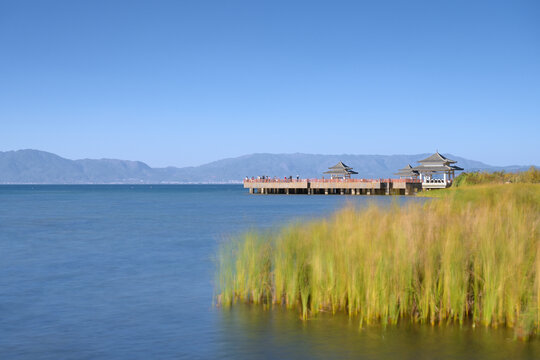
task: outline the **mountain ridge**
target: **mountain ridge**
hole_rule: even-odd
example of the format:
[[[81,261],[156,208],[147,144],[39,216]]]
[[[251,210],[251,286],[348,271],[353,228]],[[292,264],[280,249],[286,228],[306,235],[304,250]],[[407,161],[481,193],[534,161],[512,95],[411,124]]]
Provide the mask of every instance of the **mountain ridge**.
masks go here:
[[[53,153],[39,150],[25,149],[0,152],[0,184],[157,184],[186,183],[240,183],[244,177],[265,175],[273,177],[296,176],[311,178],[320,177],[327,168],[341,161],[352,167],[359,173],[357,177],[368,178],[380,178],[393,177],[395,172],[409,163],[414,166],[418,161],[430,155],[429,153],[407,155],[403,154],[385,155],[348,154],[334,155],[297,153],[282,154],[262,153],[247,154],[242,156],[217,160],[199,166],[154,168],[141,161],[123,160],[106,158],[100,159],[87,159],[70,160]],[[517,165],[503,166],[495,166],[445,153],[450,158],[458,161],[458,165],[469,171],[483,170],[490,171],[515,171],[524,170],[530,167]]]

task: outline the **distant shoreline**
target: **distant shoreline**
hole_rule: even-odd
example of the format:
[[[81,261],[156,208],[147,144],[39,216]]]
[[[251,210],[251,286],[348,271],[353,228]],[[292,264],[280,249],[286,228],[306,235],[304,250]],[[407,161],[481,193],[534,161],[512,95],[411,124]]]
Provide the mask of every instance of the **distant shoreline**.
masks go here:
[[[303,178],[316,178],[338,161],[343,161],[356,170],[360,178],[389,178],[405,164],[413,163],[431,154],[375,155],[348,154],[338,155],[294,154],[252,154],[219,160],[198,166],[154,168],[143,162],[113,159],[91,159],[71,160],[49,152],[28,149],[23,150],[0,152],[0,184],[153,184],[232,184],[239,183],[247,176],[271,175],[280,178],[298,175]],[[486,171],[526,171],[531,165],[494,166],[479,161],[465,158],[447,153],[442,154],[455,160],[468,172],[477,170]]]

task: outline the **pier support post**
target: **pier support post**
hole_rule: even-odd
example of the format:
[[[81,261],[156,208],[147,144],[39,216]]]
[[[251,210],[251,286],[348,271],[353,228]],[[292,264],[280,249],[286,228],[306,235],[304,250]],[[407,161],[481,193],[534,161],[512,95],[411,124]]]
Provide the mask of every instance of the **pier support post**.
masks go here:
[[[249,193],[252,194],[254,193],[254,189],[253,188],[249,188]]]
[[[289,195],[290,194],[289,189],[288,187],[286,190],[286,194]]]
[[[356,190],[355,189],[351,189],[351,195],[356,195]]]
[[[328,195],[329,191],[328,193],[328,188],[325,188],[325,193],[324,191],[325,195]]]

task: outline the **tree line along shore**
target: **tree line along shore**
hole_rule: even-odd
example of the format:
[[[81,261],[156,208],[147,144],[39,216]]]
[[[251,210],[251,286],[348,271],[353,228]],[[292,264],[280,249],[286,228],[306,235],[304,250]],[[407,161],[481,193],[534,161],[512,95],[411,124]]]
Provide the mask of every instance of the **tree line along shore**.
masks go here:
[[[540,332],[540,172],[536,167],[521,173],[464,173],[457,177],[452,188],[429,192],[422,195],[435,198],[424,203],[413,202],[383,208],[373,203],[366,208],[347,207],[328,218],[304,223],[291,224],[272,232],[249,232],[223,245],[219,251],[217,274],[217,303],[221,306],[230,306],[238,302],[287,307],[298,312],[303,320],[315,316],[320,312],[344,312],[358,319],[360,325],[375,323],[394,324],[403,321],[437,324],[450,322],[489,326],[506,326],[514,328],[516,337],[527,339]]]

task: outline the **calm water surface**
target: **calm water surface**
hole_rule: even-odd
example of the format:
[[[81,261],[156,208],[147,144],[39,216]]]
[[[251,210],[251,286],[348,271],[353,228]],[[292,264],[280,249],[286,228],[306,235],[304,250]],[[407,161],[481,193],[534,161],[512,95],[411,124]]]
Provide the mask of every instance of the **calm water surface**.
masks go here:
[[[540,340],[525,343],[512,341],[512,331],[452,326],[433,327],[402,324],[398,327],[374,327],[359,329],[358,322],[343,316],[320,316],[305,323],[295,313],[279,310],[265,311],[257,307],[239,305],[228,311],[212,307],[214,268],[213,259],[220,242],[251,228],[268,228],[299,218],[322,217],[350,202],[364,206],[369,197],[316,196],[249,196],[241,186],[119,186],[0,186],[0,359],[167,359],[171,358],[202,359],[293,359],[298,358],[337,359],[448,359],[459,358],[492,359],[540,358]],[[390,203],[391,197],[373,197],[374,201]]]

